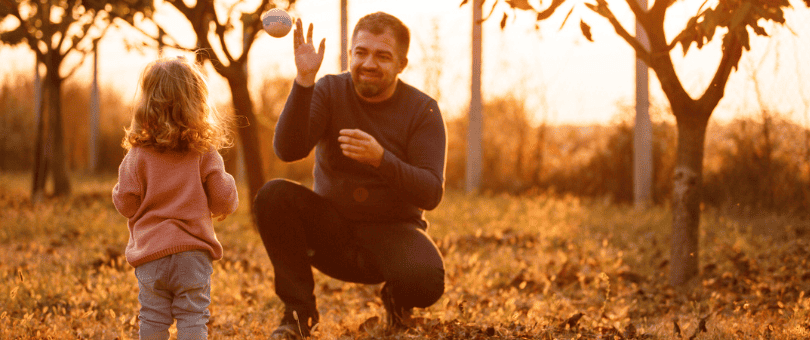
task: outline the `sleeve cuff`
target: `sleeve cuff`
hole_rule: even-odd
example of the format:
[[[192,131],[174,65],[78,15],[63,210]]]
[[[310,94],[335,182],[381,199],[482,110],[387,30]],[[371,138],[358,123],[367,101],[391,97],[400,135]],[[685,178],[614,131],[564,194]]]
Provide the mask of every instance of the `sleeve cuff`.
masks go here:
[[[395,155],[385,149],[380,164],[377,169],[380,174],[386,177],[394,173],[396,168],[396,164],[400,161]]]

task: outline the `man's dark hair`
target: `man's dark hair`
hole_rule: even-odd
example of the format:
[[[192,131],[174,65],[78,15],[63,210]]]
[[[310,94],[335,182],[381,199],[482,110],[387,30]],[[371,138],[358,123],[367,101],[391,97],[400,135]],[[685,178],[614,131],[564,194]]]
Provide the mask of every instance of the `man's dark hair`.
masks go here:
[[[399,52],[401,57],[406,58],[409,47],[410,37],[409,29],[397,18],[389,14],[382,12],[376,12],[363,17],[357,22],[352,35],[352,42],[360,30],[367,31],[375,35],[385,34],[386,29],[390,29],[397,43]]]

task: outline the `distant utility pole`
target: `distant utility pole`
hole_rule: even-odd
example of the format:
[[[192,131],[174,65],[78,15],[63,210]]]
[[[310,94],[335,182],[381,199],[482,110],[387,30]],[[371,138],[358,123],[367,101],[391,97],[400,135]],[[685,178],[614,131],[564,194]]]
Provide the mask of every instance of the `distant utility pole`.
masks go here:
[[[98,80],[98,59],[99,55],[98,50],[98,40],[95,40],[93,47],[93,76],[90,103],[90,124],[89,128],[90,132],[88,150],[88,154],[89,158],[88,163],[88,169],[90,173],[96,173],[98,166],[98,150],[100,107],[99,89]]]
[[[341,49],[340,58],[341,72],[347,71],[348,67],[348,38],[347,15],[347,0],[340,0],[340,4],[341,8],[340,10],[341,36]]]
[[[640,59],[636,57],[636,101],[635,106],[636,112],[634,134],[634,157],[633,161],[634,191],[634,205],[638,208],[646,208],[652,203],[653,172],[652,137],[652,126],[649,114],[649,97],[648,66]],[[636,34],[638,39],[643,45],[646,51],[650,51],[648,36],[636,18]],[[647,0],[637,0],[641,8],[647,9]]]
[[[468,131],[467,148],[466,171],[466,193],[476,193],[480,190],[482,170],[482,128],[483,124],[482,109],[481,84],[482,46],[482,10],[483,0],[474,0],[472,6],[473,11],[472,20],[472,65],[471,88],[471,98],[468,116]]]

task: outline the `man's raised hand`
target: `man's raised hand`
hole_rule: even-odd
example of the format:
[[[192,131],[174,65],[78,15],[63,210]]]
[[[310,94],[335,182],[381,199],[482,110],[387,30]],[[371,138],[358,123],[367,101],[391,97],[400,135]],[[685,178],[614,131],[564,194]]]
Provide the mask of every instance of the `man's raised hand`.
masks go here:
[[[295,61],[297,72],[296,82],[300,85],[307,87],[314,85],[317,73],[320,67],[324,57],[325,42],[325,38],[321,40],[317,53],[312,42],[313,30],[313,26],[311,22],[309,26],[306,40],[304,39],[303,32],[302,23],[299,17],[296,21],[294,33],[294,47]]]

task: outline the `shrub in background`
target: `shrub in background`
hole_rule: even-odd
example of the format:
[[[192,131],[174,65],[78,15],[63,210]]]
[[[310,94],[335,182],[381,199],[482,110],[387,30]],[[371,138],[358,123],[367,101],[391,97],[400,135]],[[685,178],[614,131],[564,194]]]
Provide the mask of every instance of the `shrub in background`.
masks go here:
[[[550,126],[544,123],[533,124],[522,100],[510,95],[494,98],[485,103],[483,109],[484,120],[482,174],[482,188],[485,192],[518,194],[538,190],[552,191],[563,194],[597,197],[608,197],[615,202],[632,203],[633,112],[631,108],[623,107],[614,124],[607,126]],[[658,121],[653,127],[654,183],[654,201],[660,203],[667,199],[670,191],[676,138],[674,125]],[[463,116],[448,121],[448,142],[447,187],[455,189],[463,189],[466,163],[467,117]],[[652,114],[658,117],[663,110],[659,109]]]
[[[510,96],[494,98],[483,104],[483,140],[482,189],[490,191],[500,191],[517,192],[523,190],[532,184],[532,172],[538,170],[532,166],[534,165],[531,151],[536,144],[535,136],[526,110],[521,99]]]
[[[808,167],[808,130],[763,110],[760,121],[749,119],[737,119],[719,128],[715,138],[710,140],[713,152],[711,163],[704,180],[705,193],[703,201],[716,206],[741,207],[747,210],[763,210],[787,212],[807,215],[810,207],[810,173]]]
[[[275,154],[273,147],[273,142],[275,127],[292,86],[293,80],[284,78],[269,78],[264,80],[263,84],[260,88],[261,92],[256,93],[254,98],[258,98],[256,105],[256,115],[258,120],[260,141],[260,149],[263,156],[263,165],[266,170],[265,179],[284,178],[300,182],[311,182],[314,162],[314,150],[306,159],[291,163],[282,162]]]
[[[633,108],[621,107],[613,124],[589,126],[551,126],[543,122],[533,123],[521,99],[508,95],[489,100],[484,104],[483,160],[483,191],[490,193],[524,194],[528,192],[545,191],[582,196],[606,198],[618,203],[632,203]],[[765,112],[760,119],[739,119],[727,124],[710,124],[707,135],[704,174],[704,202],[716,206],[737,206],[807,215],[810,207],[810,194],[807,189],[810,182],[810,130]],[[28,171],[32,165],[35,123],[32,80],[20,76],[4,82],[0,96],[0,171]],[[274,154],[272,144],[274,129],[292,83],[289,79],[276,78],[265,80],[260,92],[254,94],[257,116],[259,128],[261,148],[267,179],[282,177],[305,183],[311,182],[314,155],[293,163],[282,163]],[[66,84],[63,94],[65,146],[69,169],[74,172],[87,172],[88,139],[89,85],[71,81]],[[129,124],[131,108],[115,90],[106,87],[101,90],[101,114],[98,171],[114,174],[125,152],[120,146],[124,128]],[[657,119],[666,113],[658,107],[653,112],[654,203],[665,204],[669,201],[677,138],[674,124]],[[450,190],[463,190],[465,182],[467,123],[466,115],[447,120],[448,149],[445,186]],[[227,166],[239,178],[236,149],[223,150]],[[231,110],[229,105],[221,105],[220,110]]]
[[[37,119],[34,104],[34,88],[32,79],[17,74],[15,80],[4,82],[0,96],[0,109],[3,113],[0,123],[0,159],[0,170],[13,171],[25,171],[30,169],[33,164]],[[89,102],[90,86],[68,80],[63,87],[62,100],[62,110],[65,153],[69,170],[76,172],[88,171],[89,147]],[[120,145],[124,134],[122,129],[129,124],[129,106],[123,103],[118,92],[113,89],[107,87],[100,89],[100,113],[98,151],[98,171],[112,173],[116,172],[124,153]]]
[[[16,75],[13,79],[6,79],[0,88],[0,111],[2,115],[0,119],[0,171],[21,171],[29,169],[33,166],[34,138],[33,134],[36,130],[35,115],[33,103],[29,98],[34,98],[33,84],[20,75]]]
[[[118,167],[125,154],[125,150],[120,146],[124,135],[124,128],[130,125],[131,103],[125,102],[118,90],[108,86],[103,86],[99,91],[99,140],[96,146],[98,158],[97,171],[103,173],[117,173]],[[63,104],[62,111],[65,134],[65,146],[68,168],[72,171],[91,171],[88,166],[90,148],[89,141],[90,85],[68,80],[63,88]]]
[[[570,192],[578,195],[596,197],[610,197],[614,202],[625,203],[632,203],[634,198],[633,185],[634,130],[632,121],[623,120],[611,127],[611,132],[607,136],[607,142],[603,147],[596,150],[592,158],[582,167],[568,171],[560,171],[556,173],[558,179],[550,184],[560,186],[568,185]],[[676,139],[675,126],[668,123],[658,122],[653,124],[652,152],[653,156],[653,202],[659,204],[668,200],[671,188],[675,161]]]
[[[532,126],[522,103],[516,97],[506,96],[488,101],[484,106],[483,161],[482,188],[485,192],[518,194],[535,191],[546,191],[581,196],[607,198],[616,203],[631,203],[633,199],[632,165],[633,149],[633,107],[621,107],[613,124],[605,126]],[[704,174],[704,202],[717,207],[742,206],[749,210],[762,209],[771,211],[807,215],[810,207],[810,148],[810,130],[770,114],[763,114],[760,119],[751,118],[739,119],[729,124],[710,124],[707,134]],[[660,119],[667,115],[666,109],[653,105],[653,199],[656,204],[669,204],[677,145],[677,132],[673,123]],[[464,189],[466,160],[467,116],[448,120],[447,188]]]

